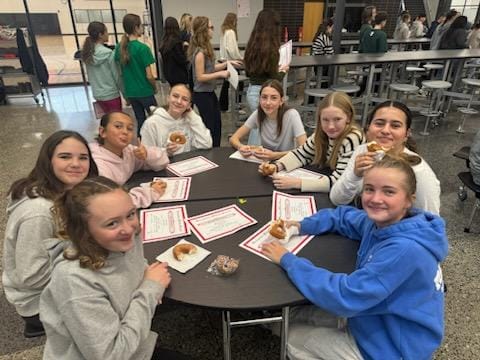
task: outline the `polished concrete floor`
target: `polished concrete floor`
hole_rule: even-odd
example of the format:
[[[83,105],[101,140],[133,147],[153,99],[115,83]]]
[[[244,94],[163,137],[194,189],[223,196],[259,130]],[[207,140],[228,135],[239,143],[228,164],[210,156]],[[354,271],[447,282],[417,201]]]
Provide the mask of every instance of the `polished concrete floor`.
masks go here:
[[[465,163],[451,156],[453,152],[463,146],[470,144],[476,131],[480,129],[480,117],[468,119],[465,126],[466,134],[456,134],[459,118],[457,112],[453,112],[439,126],[431,130],[430,136],[423,137],[418,134],[423,127],[423,117],[419,116],[415,119],[413,135],[418,144],[420,153],[430,164],[441,181],[442,189],[442,216],[446,219],[450,245],[450,254],[443,267],[444,275],[449,288],[446,297],[446,335],[444,343],[437,353],[435,359],[480,359],[480,354],[480,216],[480,212],[476,215],[470,234],[463,233],[463,229],[475,198],[471,192],[467,200],[460,202],[457,197],[458,180],[455,174],[465,169]],[[7,106],[0,106],[0,140],[2,151],[0,159],[0,208],[5,210],[7,190],[12,181],[27,174],[33,166],[42,141],[57,129],[71,129],[79,131],[90,141],[94,138],[99,123],[92,117],[91,101],[83,87],[50,88],[43,104],[37,105],[30,99],[17,99]],[[206,311],[196,308],[166,306],[167,311],[158,314],[153,323],[165,347],[177,349],[197,359],[222,359],[222,340],[219,313],[212,311]],[[41,359],[45,337],[32,340],[23,339],[23,323],[1,291],[0,296],[0,359]],[[262,327],[233,329],[232,343],[233,359],[278,359],[280,340]],[[224,130],[223,144],[227,146],[227,137],[234,129],[230,114],[223,114]],[[6,219],[4,210],[0,216],[0,237],[2,240]],[[160,92],[158,100],[164,99],[164,92]]]

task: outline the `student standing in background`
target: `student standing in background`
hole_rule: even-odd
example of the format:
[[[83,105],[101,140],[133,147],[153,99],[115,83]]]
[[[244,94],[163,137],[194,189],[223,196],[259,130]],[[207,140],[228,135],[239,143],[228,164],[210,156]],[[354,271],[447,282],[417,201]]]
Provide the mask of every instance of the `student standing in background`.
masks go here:
[[[172,17],[167,17],[165,21],[163,37],[160,47],[160,51],[162,56],[163,70],[164,76],[171,87],[177,84],[188,84],[188,72],[187,68],[189,63],[186,56],[180,35],[180,31],[178,23],[176,19]]]

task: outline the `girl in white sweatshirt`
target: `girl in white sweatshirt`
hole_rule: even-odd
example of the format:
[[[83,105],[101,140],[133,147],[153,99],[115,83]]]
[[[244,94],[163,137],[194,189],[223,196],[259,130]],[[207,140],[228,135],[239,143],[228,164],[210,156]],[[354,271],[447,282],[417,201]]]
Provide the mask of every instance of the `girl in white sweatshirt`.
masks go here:
[[[177,154],[197,149],[208,149],[212,147],[212,138],[210,132],[204,124],[200,116],[192,110],[192,94],[190,89],[184,84],[178,84],[172,87],[168,96],[166,108],[161,107],[157,108],[149,118],[145,122],[141,130],[142,141],[145,145],[166,148],[169,155]],[[186,137],[186,143],[182,145],[170,141],[169,138],[172,133],[179,133]]]
[[[144,258],[142,241],[137,236],[140,227],[136,209],[126,190],[113,181],[103,177],[94,177],[80,183],[55,202],[54,212],[61,227],[61,235],[68,240],[63,256],[57,257],[50,282],[42,294],[40,302],[41,316],[47,336],[43,359],[150,359],[155,350],[157,334],[150,330],[151,322],[155,310],[171,280],[166,263],[147,264]]]

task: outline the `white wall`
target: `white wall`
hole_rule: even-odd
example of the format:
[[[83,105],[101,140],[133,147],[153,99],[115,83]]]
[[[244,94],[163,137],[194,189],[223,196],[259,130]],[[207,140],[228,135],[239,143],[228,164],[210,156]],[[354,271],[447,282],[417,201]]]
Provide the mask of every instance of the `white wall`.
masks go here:
[[[236,13],[236,0],[203,0],[199,1],[185,0],[162,0],[162,9],[164,19],[169,16],[175,17],[178,21],[183,13],[189,13],[194,16],[207,16],[215,27],[215,31],[212,41],[214,43],[219,43],[221,32],[220,28],[227,13],[232,12]],[[238,41],[243,43],[247,42],[258,14],[263,8],[263,0],[249,0],[250,6],[250,16],[247,18],[238,18]]]

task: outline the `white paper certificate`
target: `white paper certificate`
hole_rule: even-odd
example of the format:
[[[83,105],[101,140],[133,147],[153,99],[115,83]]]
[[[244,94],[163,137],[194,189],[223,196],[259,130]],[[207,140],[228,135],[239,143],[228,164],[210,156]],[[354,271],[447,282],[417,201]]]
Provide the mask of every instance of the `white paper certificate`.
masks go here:
[[[244,228],[248,227],[257,223],[257,221],[244,212],[236,205],[231,205],[226,207],[215,210],[199,215],[187,219],[191,229],[202,243],[206,243],[226,236],[234,233]]]
[[[246,157],[241,154],[240,151],[237,151],[235,152],[229,156],[229,158],[234,159],[241,160],[249,162],[259,163],[259,164],[263,162],[265,160],[262,160],[252,155]]]
[[[279,57],[279,65],[290,65],[292,58],[292,53],[293,45],[292,40],[289,40],[289,41],[281,45],[279,51],[280,56]]]
[[[238,73],[234,67],[231,63],[227,61],[227,70],[229,71],[230,75],[228,79],[229,82],[234,89],[237,89],[239,80]]]
[[[199,173],[218,167],[218,165],[214,163],[202,156],[197,156],[192,158],[185,160],[169,164],[167,167],[167,169],[176,175],[182,177],[184,177]]]
[[[191,183],[191,177],[177,177],[179,178],[171,177],[155,177],[152,181],[162,180],[160,181],[166,182],[167,186],[165,192],[162,196],[157,202],[167,202],[184,201],[188,199]]]
[[[270,260],[261,252],[262,245],[267,242],[271,242],[273,239],[269,232],[270,227],[270,223],[267,223],[261,228],[256,232],[249,237],[239,245],[242,248],[247,250],[268,260]],[[311,235],[297,235],[291,237],[287,243],[283,245],[289,252],[296,254],[315,236]]]
[[[188,217],[185,205],[177,205],[168,207],[144,210],[140,212],[142,227],[143,242],[149,242],[165,240],[185,236],[191,233],[185,220]]]
[[[272,220],[282,219],[285,220],[294,220],[299,221],[306,217],[313,215],[316,211],[316,204],[313,196],[291,195],[275,191],[274,190],[272,198]]]
[[[278,175],[283,176],[288,176],[296,178],[314,178],[319,179],[324,176],[323,175],[306,169],[300,168],[298,168],[286,173],[285,169],[279,172],[278,171]]]

